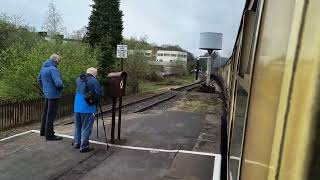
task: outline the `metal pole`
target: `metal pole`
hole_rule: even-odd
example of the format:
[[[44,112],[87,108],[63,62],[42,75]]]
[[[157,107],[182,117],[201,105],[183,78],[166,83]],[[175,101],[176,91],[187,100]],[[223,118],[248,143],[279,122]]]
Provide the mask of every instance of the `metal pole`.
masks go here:
[[[99,135],[98,131],[99,127],[98,124],[99,116],[98,118],[98,113],[97,111],[96,120],[96,131],[97,139],[99,139]],[[98,109],[98,108],[97,107],[97,109]]]
[[[207,77],[206,86],[209,86],[210,84],[211,69],[211,57],[212,56],[208,57],[207,62]]]
[[[112,109],[112,117],[111,132],[111,143],[113,144],[115,143],[114,139],[115,131],[115,123],[116,107],[116,98],[113,98]]]
[[[118,122],[118,140],[120,140],[121,132],[121,117],[122,103],[122,97],[120,97],[119,100],[119,107]]]
[[[123,71],[123,58],[121,58],[121,71]]]
[[[196,80],[198,80],[199,68],[199,63],[200,59],[198,57],[197,61],[196,72]]]
[[[118,134],[118,140],[120,140],[121,136],[121,120],[122,106],[122,97],[120,97],[119,100],[119,107],[118,122],[118,132],[117,130]],[[121,71],[123,71],[123,58],[121,58]]]

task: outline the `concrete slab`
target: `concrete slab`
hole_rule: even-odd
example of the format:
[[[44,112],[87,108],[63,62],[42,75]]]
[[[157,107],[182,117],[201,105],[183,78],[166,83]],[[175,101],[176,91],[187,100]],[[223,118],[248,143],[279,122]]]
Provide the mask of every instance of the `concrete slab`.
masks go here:
[[[91,144],[95,149],[93,152],[82,154],[78,152],[78,150],[71,147],[71,140],[66,138],[61,141],[46,141],[36,133],[31,133],[13,138],[0,143],[2,153],[0,157],[0,180],[23,179],[29,180],[34,179],[62,179],[66,180],[73,179],[89,179],[98,180],[102,179],[113,180],[153,180],[173,178],[194,179],[202,179],[204,180],[212,178],[212,173],[214,157],[200,155],[139,150],[128,149],[112,147],[106,152],[106,146]],[[21,144],[15,147],[14,144]]]
[[[85,179],[100,180],[155,180],[162,179],[174,158],[175,153],[152,153],[148,151],[142,151],[123,149],[114,153],[114,154],[96,168],[85,175],[80,179],[87,180]]]
[[[38,143],[13,149],[9,147],[1,146],[1,150],[2,148],[6,154],[2,154],[0,161],[0,179],[2,180],[25,179],[23,180],[34,179],[55,179],[72,169],[93,156],[96,153],[105,149],[105,147],[101,147],[95,146],[95,151],[89,153],[83,154],[79,153],[78,150],[71,147],[71,140],[65,139],[61,141],[50,141],[39,140]],[[27,141],[34,138],[37,139],[38,134],[31,133],[24,136],[17,137],[7,141],[12,142],[17,142],[25,140],[26,143],[31,141]],[[105,151],[105,156],[109,156],[111,154]]]
[[[205,121],[205,114],[199,113],[178,112],[170,111],[164,111],[160,113],[146,114],[143,116],[126,121],[122,121],[122,130],[121,134],[122,138],[126,139],[126,145],[135,146],[155,148],[164,149],[177,149],[192,150],[193,147],[198,138],[200,132],[204,125]],[[96,138],[96,128],[94,128],[92,134],[91,139],[104,142],[104,138],[102,126],[99,129],[99,139]],[[110,125],[107,125],[107,133],[109,139],[110,137]],[[102,124],[101,121],[98,123]]]
[[[212,179],[214,164],[214,157],[201,156],[192,154],[188,154],[178,153],[173,162],[170,168],[167,172],[163,180],[179,179],[188,180],[208,180]]]
[[[132,180],[185,179],[199,179],[203,180],[212,179],[214,161],[215,157],[199,155],[171,152],[150,151],[112,147],[108,152],[105,145],[92,145],[95,149],[94,151],[83,155],[71,147],[72,140],[65,138],[61,141],[52,142],[46,141],[36,133],[30,133],[25,135],[13,138],[0,143],[0,179],[63,179],[67,180],[72,179],[94,179],[123,180],[128,179]],[[122,138],[127,139],[124,145],[130,146],[151,148],[169,150],[193,150],[212,153],[218,153],[219,141],[217,137],[219,137],[219,123],[215,122],[216,117],[211,116],[201,113],[197,113],[170,111],[155,111],[148,114],[133,114],[124,116],[122,124]],[[101,120],[99,122],[99,138],[96,137],[96,127],[93,128],[91,139],[96,141],[105,142]],[[57,133],[72,135],[74,130],[73,125],[64,126],[55,128]],[[110,141],[110,121],[107,123],[107,135]]]

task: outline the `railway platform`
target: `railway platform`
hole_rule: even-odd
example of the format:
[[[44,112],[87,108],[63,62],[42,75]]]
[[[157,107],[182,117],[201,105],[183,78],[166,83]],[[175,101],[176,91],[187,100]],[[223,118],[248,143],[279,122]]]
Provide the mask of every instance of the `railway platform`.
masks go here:
[[[134,113],[123,115],[121,138],[125,140],[121,145],[111,145],[107,151],[101,120],[98,126],[99,137],[97,139],[97,125],[95,123],[91,137],[91,144],[94,148],[94,151],[82,154],[71,146],[73,135],[73,124],[55,127],[56,134],[64,137],[62,141],[53,142],[44,140],[39,134],[37,130],[33,130],[0,140],[0,179],[80,179],[133,180],[168,180],[179,179],[204,180],[219,179],[221,158],[220,153],[220,121],[219,114],[193,112],[186,112],[168,109],[170,110],[153,110],[143,113]],[[105,117],[107,135],[110,139],[110,117]]]

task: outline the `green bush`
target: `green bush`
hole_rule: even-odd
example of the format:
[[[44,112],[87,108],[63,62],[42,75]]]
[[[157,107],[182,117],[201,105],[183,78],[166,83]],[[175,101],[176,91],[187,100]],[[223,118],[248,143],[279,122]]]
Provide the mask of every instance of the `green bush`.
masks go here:
[[[0,50],[5,50],[15,44],[22,44],[25,46],[29,48],[31,48],[34,43],[40,40],[40,37],[34,32],[32,32],[27,29],[29,27],[23,28],[25,27],[18,27],[12,24],[1,19],[0,20]]]
[[[150,73],[146,76],[146,80],[153,81],[162,81],[163,79],[164,78],[160,75],[158,74],[161,72],[157,73],[156,71],[151,71],[151,73]]]
[[[41,90],[37,83],[37,77],[43,62],[49,58],[51,54],[56,53],[61,56],[61,62],[58,68],[60,69],[61,74],[65,87],[63,94],[65,95],[75,93],[75,80],[81,72],[83,72],[89,67],[97,65],[96,60],[96,53],[94,53],[90,47],[85,44],[79,43],[68,43],[62,44],[46,42],[41,42],[35,44],[30,50],[22,45],[17,44],[10,47],[7,50],[0,52],[0,58],[2,62],[6,62],[0,68],[1,81],[0,85],[2,86],[0,91],[1,99],[30,99],[42,96]]]

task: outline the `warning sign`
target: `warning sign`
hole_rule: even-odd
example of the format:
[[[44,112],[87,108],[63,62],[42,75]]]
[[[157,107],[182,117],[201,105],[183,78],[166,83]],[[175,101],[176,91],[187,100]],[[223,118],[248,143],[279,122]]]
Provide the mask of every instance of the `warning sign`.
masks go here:
[[[117,45],[117,58],[127,58],[127,53],[128,49],[127,51],[127,45]]]

